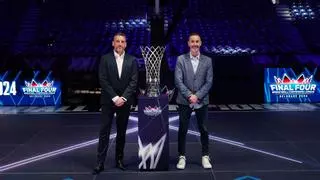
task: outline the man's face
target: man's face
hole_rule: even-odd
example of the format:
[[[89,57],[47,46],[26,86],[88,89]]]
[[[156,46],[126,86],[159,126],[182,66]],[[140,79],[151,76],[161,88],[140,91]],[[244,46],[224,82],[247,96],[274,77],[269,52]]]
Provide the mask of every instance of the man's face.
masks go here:
[[[123,53],[125,49],[127,44],[126,43],[126,39],[125,37],[120,35],[116,35],[113,40],[112,45],[113,46],[115,51],[120,55],[123,54]]]
[[[188,45],[190,49],[191,54],[194,55],[198,55],[201,45],[201,40],[199,36],[197,35],[193,35],[189,37]]]

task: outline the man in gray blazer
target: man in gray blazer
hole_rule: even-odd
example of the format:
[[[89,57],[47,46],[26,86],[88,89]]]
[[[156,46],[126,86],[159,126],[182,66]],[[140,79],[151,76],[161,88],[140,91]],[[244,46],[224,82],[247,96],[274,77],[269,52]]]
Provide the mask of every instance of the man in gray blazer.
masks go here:
[[[190,49],[190,52],[179,56],[177,62],[175,69],[175,84],[178,90],[178,93],[176,101],[178,105],[179,119],[178,146],[179,159],[177,165],[177,169],[184,169],[186,164],[185,150],[186,142],[186,136],[192,111],[195,111],[198,127],[201,135],[202,153],[202,166],[207,169],[212,167],[209,156],[209,142],[207,129],[203,122],[208,118],[209,91],[212,87],[213,75],[213,66],[212,59],[200,53],[201,40],[200,35],[196,33],[193,33],[189,35],[188,45]]]

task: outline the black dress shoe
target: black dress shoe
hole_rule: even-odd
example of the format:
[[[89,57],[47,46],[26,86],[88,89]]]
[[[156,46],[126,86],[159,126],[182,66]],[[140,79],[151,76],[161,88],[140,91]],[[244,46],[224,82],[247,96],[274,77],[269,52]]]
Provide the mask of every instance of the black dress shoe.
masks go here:
[[[122,161],[120,160],[119,159],[116,163],[116,167],[122,170],[126,170],[126,168],[124,166]]]
[[[104,165],[102,164],[98,164],[93,170],[92,174],[95,175],[96,175],[103,171],[104,169]]]

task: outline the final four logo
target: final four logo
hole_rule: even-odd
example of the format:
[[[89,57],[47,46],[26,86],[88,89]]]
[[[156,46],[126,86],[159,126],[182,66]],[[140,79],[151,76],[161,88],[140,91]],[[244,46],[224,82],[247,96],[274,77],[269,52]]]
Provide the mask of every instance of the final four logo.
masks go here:
[[[313,75],[306,77],[302,73],[297,79],[293,79],[291,78],[286,74],[284,74],[282,78],[275,76],[274,77],[275,82],[274,84],[270,84],[270,87],[272,94],[280,95],[280,97],[290,98],[291,97],[293,98],[305,96],[315,93],[317,85],[312,81],[313,79]]]
[[[56,87],[53,87],[54,83],[54,81],[47,82],[49,81],[45,80],[41,83],[39,83],[34,80],[33,80],[30,82],[25,81],[25,87],[22,88],[23,92],[25,95],[29,95],[31,97],[50,97],[50,96],[55,94],[57,89]]]
[[[160,107],[154,106],[156,107],[152,107],[148,106],[149,107],[145,107],[144,111],[144,115],[145,114],[148,116],[159,116],[157,115],[161,114],[162,111]]]

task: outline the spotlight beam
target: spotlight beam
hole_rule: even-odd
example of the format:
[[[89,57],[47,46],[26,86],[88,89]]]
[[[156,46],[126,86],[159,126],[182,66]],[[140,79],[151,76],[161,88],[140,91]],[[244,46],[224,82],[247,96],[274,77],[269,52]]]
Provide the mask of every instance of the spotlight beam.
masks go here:
[[[302,164],[300,163],[303,163],[301,161],[290,158],[283,156],[268,152],[254,148],[250,147],[247,146],[242,143],[237,142],[229,140],[222,138],[217,137],[209,135],[209,139],[224,143],[235,146],[245,149],[251,150],[257,152],[268,155],[283,159],[294,162]],[[191,134],[199,137],[200,135],[200,133],[195,131],[189,130],[188,129],[188,134]],[[178,131],[178,128],[170,125],[169,128],[170,129],[177,131]]]
[[[8,170],[28,164],[37,161],[55,156],[68,152],[85,147],[98,143],[98,139],[94,139],[89,141],[88,141],[78,144],[64,148],[60,149],[50,152],[22,160],[2,166],[0,166],[0,173]],[[231,145],[236,146],[240,148],[246,149],[264,154],[287,160],[290,161],[302,164],[304,162],[297,160],[283,156],[272,153],[247,146],[240,142],[238,142],[210,135],[209,134],[209,139],[212,140]],[[129,134],[134,133],[138,131],[138,127],[127,129],[126,134]],[[200,136],[200,133],[195,131],[189,130],[188,129],[188,134],[194,135],[196,136]],[[179,116],[169,117],[169,122],[171,122],[175,121],[179,119]],[[169,129],[176,131],[178,131],[178,127],[173,126],[169,124]],[[130,116],[129,119],[133,121],[138,122],[138,118],[136,117]],[[110,139],[112,139],[116,137],[116,133],[114,133],[110,135]]]
[[[87,141],[82,143],[71,146],[64,148],[60,149],[50,152],[36,156],[22,160],[3,166],[0,167],[0,172],[1,172],[17,167],[27,164],[44,159],[62,154],[68,152],[85,147],[95,144],[98,142],[98,139],[94,139],[94,140]],[[138,131],[138,127],[133,127],[135,128],[128,129],[126,132],[126,134],[130,134]],[[116,133],[110,135],[110,139],[112,139],[116,137]]]
[[[241,145],[243,146],[244,144],[240,142],[230,140],[223,138],[218,137],[210,135],[209,134],[209,139],[212,140],[218,141],[221,142],[228,144],[235,145]],[[188,130],[188,132],[186,133],[197,136],[199,137],[200,135],[200,133],[192,130]],[[170,125],[169,124],[169,129],[173,130],[178,131],[178,127],[177,127]]]

